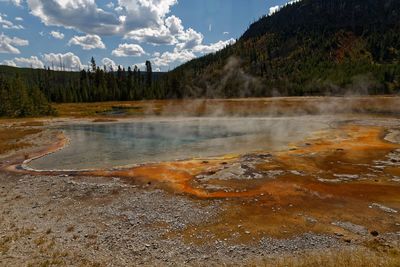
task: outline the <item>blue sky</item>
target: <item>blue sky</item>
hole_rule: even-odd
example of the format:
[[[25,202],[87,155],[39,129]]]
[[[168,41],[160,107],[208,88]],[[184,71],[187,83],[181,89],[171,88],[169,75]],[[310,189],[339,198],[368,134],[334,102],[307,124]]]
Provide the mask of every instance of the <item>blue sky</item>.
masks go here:
[[[129,66],[137,65],[142,68],[146,60],[151,60],[154,70],[167,71],[186,61],[199,56],[217,51],[241,36],[251,22],[284,4],[285,0],[0,0],[0,64],[23,67],[31,67],[41,68],[47,65],[55,69],[78,70],[86,67],[91,57],[95,57],[97,64],[109,68],[114,68],[118,65]]]

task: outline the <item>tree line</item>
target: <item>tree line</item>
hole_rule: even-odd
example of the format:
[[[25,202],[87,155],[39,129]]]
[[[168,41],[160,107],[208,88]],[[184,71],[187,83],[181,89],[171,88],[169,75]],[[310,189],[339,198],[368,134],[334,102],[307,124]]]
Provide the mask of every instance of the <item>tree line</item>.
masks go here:
[[[24,116],[39,113],[49,113],[48,103],[115,101],[180,98],[217,98],[318,95],[342,95],[351,92],[361,94],[394,94],[400,92],[400,2],[391,0],[304,0],[287,6],[271,16],[267,16],[252,24],[239,40],[219,51],[188,62],[167,73],[153,73],[150,60],[145,63],[146,69],[142,72],[137,66],[125,68],[120,66],[115,69],[98,66],[92,57],[90,69],[77,72],[54,71],[48,68],[38,70],[22,69],[0,66],[0,74],[3,78],[0,87],[0,115]]]
[[[180,66],[165,76],[178,97],[249,97],[272,96],[335,95],[352,93],[361,94],[393,94],[400,93],[400,2],[391,0],[303,0],[286,6],[272,15],[263,17],[251,25],[237,42],[215,53],[198,58]]]
[[[47,100],[46,97],[40,89],[36,86],[32,86],[28,87],[21,77],[17,75],[13,79],[9,80],[0,77],[0,116],[15,117],[37,116],[46,115],[55,115],[55,112]]]
[[[5,66],[0,66],[0,116],[22,117],[27,116],[48,115],[55,114],[49,103],[67,103],[90,102],[115,101],[125,101],[149,99],[162,99],[166,97],[165,92],[161,78],[163,73],[153,73],[150,60],[145,62],[146,69],[143,73],[137,66],[125,68],[119,65],[116,69],[98,66],[92,57],[90,69],[84,69],[79,72],[71,72],[51,70],[50,67],[42,69],[22,69]]]
[[[158,81],[159,75],[153,73],[150,61],[146,61],[146,69],[143,73],[137,66],[125,68],[119,65],[115,71],[111,66],[108,70],[106,66],[101,67],[97,65],[95,59],[91,58],[91,65],[89,70],[82,69],[79,74],[67,78],[64,76],[64,72],[53,72],[49,68],[39,71],[38,76],[38,82],[40,90],[42,91],[50,102],[62,103],[69,102],[90,102],[113,101],[123,101],[162,98],[163,92]]]

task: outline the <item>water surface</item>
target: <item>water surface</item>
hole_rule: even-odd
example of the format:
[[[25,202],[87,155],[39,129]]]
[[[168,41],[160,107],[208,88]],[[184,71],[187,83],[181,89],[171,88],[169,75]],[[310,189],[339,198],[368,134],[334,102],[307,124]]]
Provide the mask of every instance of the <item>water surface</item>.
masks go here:
[[[106,168],[151,162],[168,161],[193,158],[200,158],[224,155],[234,153],[246,153],[260,151],[281,149],[286,147],[291,142],[299,141],[316,130],[327,127],[327,120],[321,117],[314,116],[277,118],[205,118],[150,121],[136,121],[132,122],[95,124],[96,123],[64,125],[57,128],[64,131],[66,135],[71,141],[69,145],[62,150],[33,161],[28,166],[40,170],[76,170]]]

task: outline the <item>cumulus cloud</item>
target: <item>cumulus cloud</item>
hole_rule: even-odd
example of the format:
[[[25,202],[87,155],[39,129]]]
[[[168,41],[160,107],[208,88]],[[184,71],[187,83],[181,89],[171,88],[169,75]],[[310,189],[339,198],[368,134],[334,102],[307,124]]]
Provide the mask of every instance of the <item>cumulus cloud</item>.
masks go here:
[[[65,37],[63,33],[56,31],[51,31],[50,34],[53,38],[61,40],[65,38],[63,37]]]
[[[193,51],[199,53],[206,54],[210,53],[214,53],[224,48],[228,45],[234,44],[236,41],[235,39],[231,38],[231,39],[223,41],[222,40],[212,44],[208,45],[198,45],[194,47]]]
[[[16,67],[16,63],[12,60],[3,60],[0,64],[0,65],[4,65],[9,66]]]
[[[6,19],[6,15],[0,13],[0,25],[5,29],[16,29],[16,30],[20,29],[24,29],[25,28],[21,25],[16,25],[12,22]]]
[[[20,50],[15,46],[25,46],[29,45],[29,41],[27,40],[21,39],[17,37],[12,37],[14,38],[9,37],[6,35],[2,33],[0,36],[0,53],[16,54],[20,54]]]
[[[112,59],[108,58],[103,58],[101,62],[102,62],[102,63],[104,67],[105,65],[106,69],[111,70],[116,70],[118,67],[114,61]]]
[[[45,64],[46,65],[55,70],[74,70],[76,71],[81,69],[86,66],[81,64],[79,57],[70,52],[64,54],[58,53],[54,53],[44,54],[40,60],[37,56],[32,56],[28,58],[21,57],[17,57],[11,60],[4,60],[1,64],[5,65],[18,67],[39,68],[45,68]]]
[[[131,31],[125,34],[124,39],[131,39],[139,42],[152,44],[155,45],[174,45],[179,44],[178,47],[180,49],[189,49],[197,45],[201,44],[204,38],[202,34],[198,32],[191,28],[185,30],[181,19],[173,15],[166,18],[163,23],[156,27],[144,28],[136,30]]]
[[[288,5],[290,5],[301,1],[303,0],[291,0],[286,3],[280,6],[280,5],[273,6],[269,8],[269,12],[268,15],[270,16],[277,12],[282,8]]]
[[[43,60],[46,65],[56,70],[79,70],[83,68],[84,67],[81,62],[80,58],[71,52],[69,52],[64,54],[58,53],[54,53],[44,54],[43,56]]]
[[[113,10],[105,11],[97,5],[95,0],[65,0],[61,1],[55,0],[27,0],[28,5],[33,15],[39,17],[45,25],[62,26],[75,29],[89,34],[108,35],[118,34],[123,35],[131,31],[146,28],[158,28],[163,25],[166,14],[170,13],[170,8],[178,2],[175,0],[118,0],[117,6]]]
[[[268,15],[271,15],[277,12],[282,7],[278,5],[274,6],[273,6],[269,8],[269,12]]]
[[[22,4],[23,0],[0,0],[0,2],[8,2],[14,4],[16,6],[20,6],[18,7],[22,6]]]
[[[97,35],[89,35],[91,34],[84,36],[75,36],[69,40],[68,45],[77,45],[82,47],[82,49],[87,50],[95,49],[97,48],[101,49],[105,49],[106,47],[104,43],[102,41],[101,37]]]
[[[154,66],[159,68],[164,67],[173,67],[191,60],[202,54],[214,53],[224,48],[228,45],[233,45],[236,41],[235,39],[223,40],[208,45],[202,44],[202,37],[201,40],[190,42],[186,45],[183,43],[177,44],[172,52],[166,52],[162,53],[156,52],[153,55],[152,61]]]
[[[15,20],[18,21],[23,21],[23,18],[21,17],[15,17]]]
[[[156,67],[168,67],[172,65],[183,63],[195,58],[196,56],[194,53],[188,50],[182,50],[180,51],[176,49],[175,48],[173,52],[165,52],[160,55],[160,56],[156,57],[151,60]]]
[[[145,53],[145,52],[141,46],[136,44],[131,44],[123,43],[125,44],[120,44],[116,49],[112,51],[112,55],[116,56],[117,57],[139,56],[146,54]]]
[[[155,45],[168,45],[173,44],[177,41],[176,40],[164,26],[159,29],[145,28],[132,31],[125,35],[125,38],[131,39],[142,43],[147,43]]]
[[[61,1],[55,0],[27,0],[28,5],[33,15],[39,17],[45,25],[62,26],[67,28],[71,28],[88,33],[99,34],[114,34],[121,25],[118,16],[110,12],[107,12],[97,6],[94,0],[65,0]]]
[[[179,18],[173,15],[165,19],[165,24],[169,31],[172,35],[177,35],[182,33],[184,29],[183,25],[182,24],[182,20]]]
[[[19,57],[15,58],[12,60],[4,60],[2,63],[2,64],[10,66],[18,67],[35,68],[44,68],[44,64],[43,63],[39,58],[35,56],[32,56],[28,58]]]
[[[177,48],[181,50],[188,49],[192,49],[197,46],[202,44],[204,37],[202,34],[197,32],[191,28],[189,28],[186,32],[182,33],[178,38],[183,42],[178,44],[177,47]]]
[[[111,9],[113,9],[115,6],[116,5],[112,2],[108,2],[110,3],[106,4],[106,8],[107,7]]]
[[[173,5],[177,4],[177,0],[118,0],[118,5],[120,12],[126,15],[126,19],[124,22],[124,28],[128,31],[132,29],[145,28],[157,27],[163,24],[165,16],[170,13],[170,9]]]
[[[10,2],[17,6],[22,6],[22,4],[23,0],[10,0]]]

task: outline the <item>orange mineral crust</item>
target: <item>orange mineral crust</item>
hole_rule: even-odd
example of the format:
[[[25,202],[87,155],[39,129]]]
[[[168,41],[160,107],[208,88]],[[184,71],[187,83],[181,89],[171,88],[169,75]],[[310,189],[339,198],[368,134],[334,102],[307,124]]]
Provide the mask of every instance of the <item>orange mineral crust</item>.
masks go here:
[[[264,236],[287,237],[311,231],[319,233],[335,233],[348,236],[355,235],[354,231],[348,229],[355,225],[360,227],[358,231],[367,231],[374,230],[384,232],[398,231],[400,220],[397,210],[400,210],[400,187],[395,178],[399,169],[392,164],[386,165],[387,155],[395,152],[400,146],[383,140],[385,129],[380,127],[353,125],[343,125],[336,128],[317,133],[303,143],[290,145],[290,149],[269,155],[264,154],[239,156],[205,161],[199,160],[163,163],[112,171],[97,171],[84,174],[117,177],[147,182],[175,193],[180,193],[199,199],[224,199],[223,210],[220,217],[215,221],[191,227],[185,230],[184,236],[191,242],[196,242],[196,235],[211,233],[214,238],[223,238],[227,235],[236,236],[237,242],[251,242]]]
[[[385,140],[385,136],[393,127],[370,126],[360,123],[342,122],[327,129],[315,132],[303,141],[287,145],[287,149],[276,151],[267,151],[242,155],[228,155],[223,157],[143,164],[132,167],[87,171],[75,171],[39,172],[32,170],[22,170],[14,166],[14,170],[42,175],[67,174],[78,177],[83,176],[118,177],[128,182],[145,185],[150,188],[160,188],[174,194],[181,194],[205,205],[211,201],[219,201],[221,208],[219,216],[200,225],[189,225],[185,229],[169,233],[173,235],[181,235],[189,242],[211,242],[224,239],[229,235],[231,243],[254,242],[264,237],[286,238],[309,232],[338,235],[355,239],[373,230],[382,233],[400,231],[400,173],[399,169],[400,155],[400,145]],[[66,144],[66,139],[61,135],[57,135],[57,142],[44,151],[33,155],[55,152]],[[198,236],[210,236],[206,240]]]

